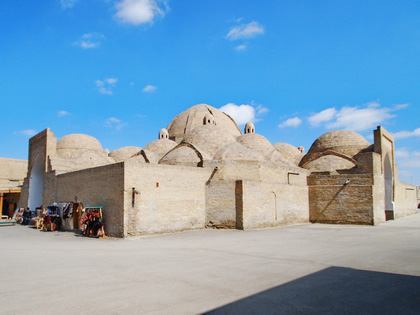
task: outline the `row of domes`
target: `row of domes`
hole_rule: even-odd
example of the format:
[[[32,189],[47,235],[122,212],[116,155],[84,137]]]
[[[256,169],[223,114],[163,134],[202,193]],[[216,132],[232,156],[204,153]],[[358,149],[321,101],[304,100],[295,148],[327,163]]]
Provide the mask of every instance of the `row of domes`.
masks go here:
[[[272,144],[263,136],[255,133],[255,126],[250,122],[245,127],[245,133],[242,134],[234,121],[230,116],[211,106],[203,104],[199,104],[190,108],[175,117],[166,129],[162,129],[159,134],[159,139],[152,142],[142,148],[133,146],[123,147],[112,151],[109,155],[116,163],[131,158],[136,158],[149,163],[196,165],[204,160],[249,160],[282,162],[315,170],[346,168],[350,168],[354,166],[353,156],[371,146],[362,136],[354,132],[346,130],[337,130],[329,132],[321,136],[315,141],[306,155],[299,149],[289,144],[283,143]],[[57,144],[57,153],[59,157],[69,158],[89,152],[104,153],[100,142],[93,137],[81,134],[73,134],[62,137]]]

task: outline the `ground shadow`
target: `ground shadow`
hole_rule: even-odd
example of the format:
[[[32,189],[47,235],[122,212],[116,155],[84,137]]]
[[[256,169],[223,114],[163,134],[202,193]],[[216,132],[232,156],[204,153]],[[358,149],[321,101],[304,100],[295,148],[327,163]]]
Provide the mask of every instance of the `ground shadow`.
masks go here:
[[[203,314],[382,314],[420,314],[420,277],[368,271],[337,267],[331,267],[307,276],[256,294],[210,311]]]

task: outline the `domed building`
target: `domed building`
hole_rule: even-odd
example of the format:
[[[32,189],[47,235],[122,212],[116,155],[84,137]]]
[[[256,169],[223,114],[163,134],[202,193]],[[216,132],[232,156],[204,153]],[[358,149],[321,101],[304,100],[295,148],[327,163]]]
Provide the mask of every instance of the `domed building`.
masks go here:
[[[415,186],[399,182],[392,135],[380,126],[374,132],[374,143],[370,144],[364,137],[352,131],[338,130],[328,132],[316,139],[306,155],[302,146],[298,148],[286,143],[271,144],[264,136],[256,133],[252,122],[246,124],[243,134],[230,116],[209,105],[198,104],[182,112],[170,122],[167,129],[160,129],[158,139],[144,146],[135,144],[117,149],[109,153],[95,137],[79,134],[66,135],[57,142],[56,136],[48,128],[29,139],[29,156],[27,176],[23,182],[20,207],[43,208],[50,204],[81,203],[85,206],[102,207],[106,234],[117,237],[207,228],[225,228],[248,229],[302,223],[376,224],[417,212],[417,199]]]
[[[357,162],[354,158],[357,154],[363,151],[373,151],[373,148],[367,140],[361,135],[349,130],[334,130],[324,134],[317,139],[315,141],[306,155],[302,159],[299,165],[302,167],[312,170],[321,171],[334,171],[340,169],[350,169],[357,166]]]
[[[242,134],[236,123],[230,116],[216,108],[206,104],[199,104],[194,106],[193,106],[176,116],[169,124],[167,129],[169,134],[169,138],[179,143],[184,139],[184,136],[203,124],[203,120],[207,114],[211,114],[219,127],[227,133],[235,137],[236,137]]]

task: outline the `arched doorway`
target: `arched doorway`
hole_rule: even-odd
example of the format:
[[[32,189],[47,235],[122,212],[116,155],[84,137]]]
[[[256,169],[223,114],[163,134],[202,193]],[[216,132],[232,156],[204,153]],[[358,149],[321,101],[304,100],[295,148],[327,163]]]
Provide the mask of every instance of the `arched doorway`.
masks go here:
[[[389,220],[394,218],[393,194],[393,177],[392,166],[390,158],[388,154],[386,154],[384,164],[384,169],[385,191],[385,208],[386,220]]]
[[[31,210],[35,210],[35,208],[41,206],[43,202],[43,198],[44,178],[44,164],[42,160],[38,155],[36,158],[34,163],[32,167],[29,179],[29,195],[28,206]]]

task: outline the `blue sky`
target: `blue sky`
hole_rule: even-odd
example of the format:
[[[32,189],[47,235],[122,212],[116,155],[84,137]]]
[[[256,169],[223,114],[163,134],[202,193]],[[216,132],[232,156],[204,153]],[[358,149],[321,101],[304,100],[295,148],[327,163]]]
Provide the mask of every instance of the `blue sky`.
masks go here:
[[[254,120],[257,132],[268,138],[272,143],[285,142],[308,149],[317,137],[332,129],[349,129],[360,133],[372,142],[372,132],[379,124],[395,135],[400,179],[420,186],[420,1],[268,1],[170,0],[166,1],[144,0],[53,0],[37,1],[15,0],[0,2],[0,93],[2,122],[0,126],[3,137],[0,157],[27,159],[28,138],[49,126],[59,138],[69,133],[84,133],[95,137],[110,151],[129,144],[142,147],[156,138],[160,128],[165,127],[180,112],[196,104],[205,103],[228,111],[241,124]]]

